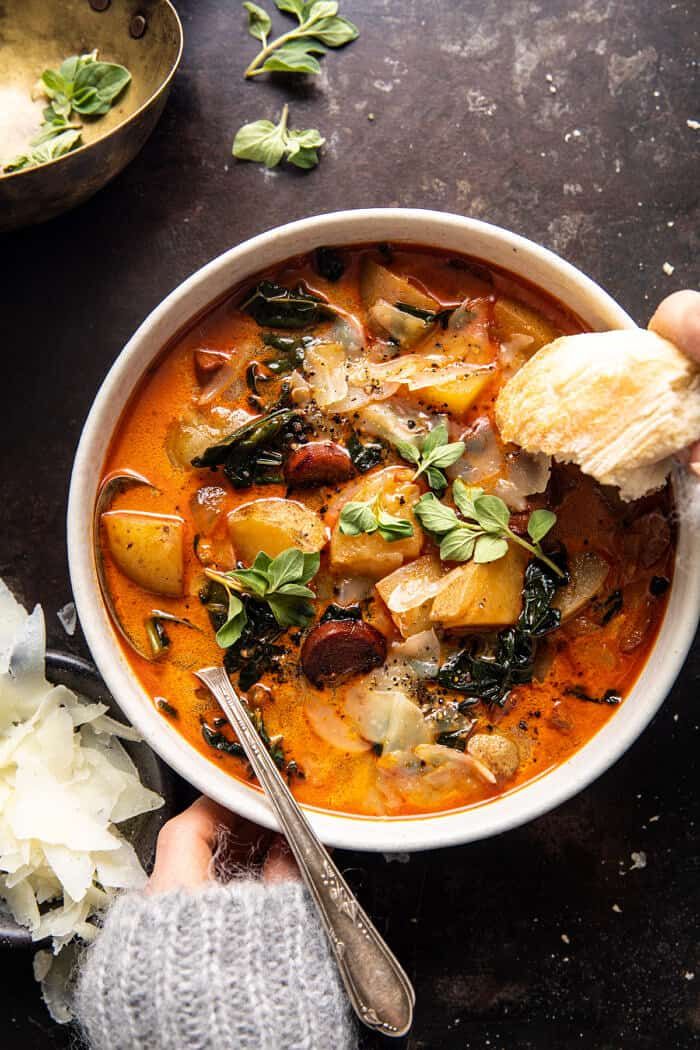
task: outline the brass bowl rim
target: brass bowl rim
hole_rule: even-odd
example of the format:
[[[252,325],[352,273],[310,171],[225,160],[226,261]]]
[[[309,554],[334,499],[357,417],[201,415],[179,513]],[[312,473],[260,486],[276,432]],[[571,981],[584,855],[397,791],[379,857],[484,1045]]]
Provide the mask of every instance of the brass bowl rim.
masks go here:
[[[141,105],[138,109],[128,115],[118,124],[104,135],[90,143],[86,143],[56,159],[22,170],[4,174],[0,169],[0,181],[35,174],[65,161],[106,141],[119,132],[122,128],[148,109],[155,99],[168,87],[176,72],[181,59],[184,47],[184,33],[182,23],[176,10],[171,0],[162,0],[174,16],[176,28],[178,33],[178,45],[177,52],[171,67],[163,81]]]

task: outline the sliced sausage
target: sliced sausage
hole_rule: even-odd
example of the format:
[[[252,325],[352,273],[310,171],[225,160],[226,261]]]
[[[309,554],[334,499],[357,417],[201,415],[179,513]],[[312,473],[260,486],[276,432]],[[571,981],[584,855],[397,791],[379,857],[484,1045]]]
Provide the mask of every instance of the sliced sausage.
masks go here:
[[[307,636],[301,649],[301,660],[304,673],[313,684],[318,685],[325,679],[336,678],[351,673],[363,673],[383,663],[386,657],[387,646],[384,636],[375,628],[362,621],[350,620],[332,620],[316,625]]]
[[[202,348],[194,351],[194,361],[196,373],[200,382],[204,382],[210,378],[215,372],[219,370],[228,359],[227,355],[219,351]]]
[[[310,442],[294,450],[286,461],[285,468],[286,480],[290,486],[315,486],[345,481],[353,475],[354,469],[348,452],[341,446],[333,442]]]

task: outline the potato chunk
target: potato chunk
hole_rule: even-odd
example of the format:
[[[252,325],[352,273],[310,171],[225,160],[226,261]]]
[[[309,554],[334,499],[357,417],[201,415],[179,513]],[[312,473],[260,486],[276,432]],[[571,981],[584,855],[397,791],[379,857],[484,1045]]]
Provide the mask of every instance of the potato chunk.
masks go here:
[[[465,376],[440,384],[423,388],[418,393],[421,401],[458,416],[464,416],[488,386],[494,376],[492,372],[484,372],[469,376]]]
[[[496,302],[494,308],[494,317],[501,340],[505,342],[516,335],[524,335],[530,337],[533,341],[527,348],[527,353],[531,354],[558,337],[561,332],[540,315],[520,302],[506,297],[499,297]]]
[[[368,501],[379,495],[382,508],[392,515],[410,520],[414,531],[412,536],[393,542],[386,542],[378,532],[353,536],[342,534],[339,522],[333,528],[330,546],[330,566],[333,571],[379,579],[399,568],[404,562],[416,558],[422,548],[423,534],[411,508],[420,496],[420,490],[411,480],[413,471],[403,468],[387,468],[366,477],[348,498],[354,501]]]
[[[184,521],[179,517],[138,511],[115,510],[102,513],[101,518],[109,550],[115,563],[126,576],[140,587],[158,594],[176,597],[183,594],[184,562]]]
[[[410,562],[379,581],[376,585],[376,589],[388,608],[394,623],[404,638],[423,632],[431,627],[430,613],[438,582],[443,574],[439,560],[431,555],[427,555]]]
[[[436,311],[439,307],[437,301],[423,293],[406,279],[395,274],[366,256],[362,261],[360,271],[360,291],[363,303],[366,308],[371,308],[380,298],[393,305],[399,302],[428,311]]]
[[[478,564],[472,561],[456,568],[446,576],[443,584],[433,602],[430,619],[446,628],[463,629],[502,628],[516,623],[521,610],[521,596],[528,553],[519,547],[512,544],[504,558],[485,564]]]
[[[227,520],[229,533],[237,558],[250,565],[261,550],[273,558],[285,550],[294,547],[308,553],[320,551],[326,543],[326,530],[320,518],[316,513],[295,501],[278,498],[262,498],[241,505],[229,513]]]

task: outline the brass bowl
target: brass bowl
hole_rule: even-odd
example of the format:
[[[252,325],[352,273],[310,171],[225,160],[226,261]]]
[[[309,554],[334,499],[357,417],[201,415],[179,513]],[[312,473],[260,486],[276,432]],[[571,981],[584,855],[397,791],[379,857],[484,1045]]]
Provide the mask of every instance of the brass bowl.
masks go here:
[[[142,148],[161,114],[182,53],[183,37],[181,22],[170,0],[25,0],[0,6],[0,167],[21,151],[38,129],[46,99],[32,100],[33,87],[45,68],[57,68],[69,56],[98,48],[101,59],[120,63],[128,68],[133,79],[108,113],[99,119],[81,118],[83,145],[55,161],[0,177],[0,233],[46,220],[83,202],[116,176]]]

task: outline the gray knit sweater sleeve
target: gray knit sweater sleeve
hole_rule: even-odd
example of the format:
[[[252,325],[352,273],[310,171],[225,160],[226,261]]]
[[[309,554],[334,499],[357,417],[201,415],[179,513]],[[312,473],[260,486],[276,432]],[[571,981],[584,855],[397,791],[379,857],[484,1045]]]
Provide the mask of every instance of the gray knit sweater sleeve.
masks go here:
[[[132,893],[122,896],[107,915],[103,930],[84,956],[76,988],[75,1011],[93,1050],[326,1050],[354,1050],[356,1035],[345,996],[322,929],[305,890],[298,882],[267,883],[249,880],[235,880],[225,886],[213,883],[194,893],[180,891],[150,896]]]

